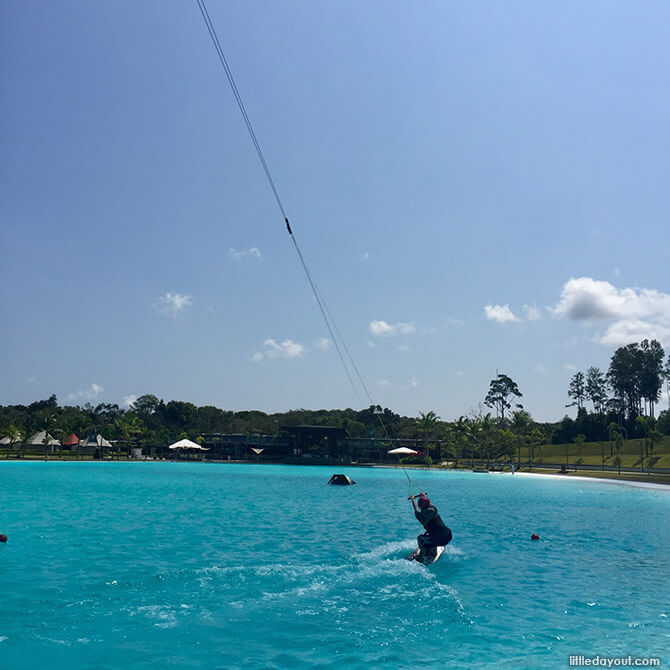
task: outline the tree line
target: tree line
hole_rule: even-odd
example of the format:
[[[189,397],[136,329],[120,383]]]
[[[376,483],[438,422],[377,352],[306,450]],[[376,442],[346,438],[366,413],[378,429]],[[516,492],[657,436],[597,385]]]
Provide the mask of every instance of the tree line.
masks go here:
[[[260,411],[233,411],[176,400],[165,401],[152,394],[142,395],[126,409],[110,403],[60,406],[55,395],[28,405],[0,406],[0,437],[9,437],[12,442],[26,439],[38,431],[44,431],[63,442],[73,433],[81,439],[97,431],[110,441],[137,446],[166,445],[183,437],[194,439],[212,433],[280,435],[286,426],[305,425],[342,427],[351,438],[394,438],[415,440],[451,453],[464,457],[488,459],[511,458],[523,448],[541,449],[541,444],[607,440],[637,437],[651,438],[660,434],[670,434],[670,413],[667,409],[656,418],[655,409],[665,381],[670,383],[670,357],[664,366],[664,349],[655,339],[616,349],[606,373],[595,367],[573,374],[568,391],[569,405],[578,407],[575,420],[566,415],[560,422],[535,422],[520,402],[523,396],[516,382],[506,374],[499,374],[491,381],[482,405],[454,421],[444,421],[432,410],[415,417],[403,416],[379,405],[362,410],[314,410],[300,409],[270,414]]]
[[[587,441],[611,439],[613,433],[620,433],[625,437],[647,437],[655,432],[670,434],[670,414],[667,409],[656,416],[656,406],[662,395],[664,383],[670,400],[670,355],[664,363],[665,351],[657,340],[645,340],[639,343],[633,343],[617,348],[611,358],[609,367],[606,372],[595,366],[589,367],[586,372],[578,371],[571,378],[567,394],[571,401],[567,406],[577,406],[577,416],[574,420],[565,416],[556,435],[556,442],[573,441],[578,434],[584,435]]]

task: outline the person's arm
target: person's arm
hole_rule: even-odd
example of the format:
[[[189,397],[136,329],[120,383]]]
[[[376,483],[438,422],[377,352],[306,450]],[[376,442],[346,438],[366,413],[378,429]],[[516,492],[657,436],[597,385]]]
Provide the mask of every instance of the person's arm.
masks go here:
[[[412,503],[415,513],[415,514],[419,512],[419,510],[415,500],[416,496],[412,495],[409,495],[408,498]]]

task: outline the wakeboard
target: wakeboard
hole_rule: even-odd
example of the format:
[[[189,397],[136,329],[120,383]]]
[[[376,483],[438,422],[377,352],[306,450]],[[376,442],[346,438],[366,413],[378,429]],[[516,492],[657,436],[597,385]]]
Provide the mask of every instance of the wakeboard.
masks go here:
[[[417,547],[408,557],[407,555],[407,560],[415,560],[420,563],[426,565],[436,562],[441,556],[444,552],[445,548],[446,547],[440,546],[436,548],[436,552],[434,555],[428,556],[421,549]]]

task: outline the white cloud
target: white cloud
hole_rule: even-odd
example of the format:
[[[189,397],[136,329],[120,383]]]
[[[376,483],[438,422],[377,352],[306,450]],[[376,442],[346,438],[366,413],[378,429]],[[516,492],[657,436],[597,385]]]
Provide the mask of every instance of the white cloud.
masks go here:
[[[33,376],[30,376],[26,378],[26,382],[30,384],[33,384],[37,382],[37,377]]]
[[[628,320],[621,320],[610,325],[604,334],[598,338],[598,342],[608,345],[617,346],[623,346],[635,342],[639,342],[645,339],[654,339],[658,340],[662,343],[670,343],[670,319],[668,320],[667,325],[635,319]]]
[[[370,253],[367,251],[365,251],[361,256],[363,260],[368,260],[370,256]]]
[[[128,408],[133,404],[134,404],[137,399],[138,396],[135,394],[130,394],[125,396],[124,395],[122,402],[122,407],[127,408]]]
[[[606,281],[599,281],[588,277],[570,278],[563,288],[560,301],[552,310],[557,316],[580,322],[610,322],[605,333],[595,338],[602,344],[618,346],[645,339],[657,339],[664,343],[670,342],[670,295],[653,289],[618,288]]]
[[[320,338],[317,342],[315,347],[323,351],[326,351],[330,349],[332,342],[330,339],[326,338]]]
[[[410,351],[411,351],[409,346],[405,344],[401,344],[396,346],[397,350],[402,352],[405,353],[410,353]]]
[[[541,316],[540,311],[536,306],[524,305],[523,310],[525,311],[527,320],[532,321],[539,320]]]
[[[93,382],[88,389],[72,392],[67,395],[67,399],[71,401],[78,400],[84,400],[89,401],[95,399],[98,395],[104,391],[103,387]]]
[[[534,372],[538,374],[544,375],[548,374],[548,370],[541,364],[536,364],[533,369]]]
[[[416,388],[419,386],[419,382],[417,378],[415,377],[411,379],[410,378],[409,383],[410,387],[415,388]]]
[[[460,377],[464,377],[465,375],[466,374],[462,371],[459,370],[454,373],[454,375]]]
[[[373,320],[369,326],[370,332],[375,336],[392,336],[412,333],[416,330],[414,322],[397,322],[396,324],[392,325],[382,320]]]
[[[385,379],[381,379],[376,382],[378,386],[387,386],[391,383],[389,381]]]
[[[153,305],[154,309],[161,315],[176,318],[180,317],[193,303],[193,298],[189,296],[171,292],[168,292],[159,298]]]
[[[277,358],[291,359],[300,357],[304,355],[306,351],[304,346],[290,339],[286,339],[279,343],[275,340],[270,338],[263,343],[263,351],[254,353],[251,359],[252,362],[258,362],[266,358],[272,359]]]
[[[571,363],[567,363],[563,365],[564,369],[569,372],[576,372],[578,367]]]
[[[239,261],[246,257],[250,257],[258,259],[262,259],[262,255],[259,249],[255,247],[251,247],[247,250],[237,250],[231,247],[228,252],[228,256],[234,260]]]
[[[484,309],[486,318],[490,320],[493,320],[499,323],[514,322],[518,321],[518,319],[513,313],[507,304],[505,305],[486,305]]]

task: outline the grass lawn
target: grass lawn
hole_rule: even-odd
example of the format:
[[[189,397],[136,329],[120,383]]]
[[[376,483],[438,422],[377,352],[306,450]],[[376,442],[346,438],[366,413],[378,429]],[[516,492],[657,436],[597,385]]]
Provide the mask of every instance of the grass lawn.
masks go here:
[[[569,465],[602,465],[603,452],[605,457],[605,465],[614,466],[617,452],[614,442],[604,441],[585,443],[581,447],[574,443],[567,444],[544,445],[534,448],[532,464],[553,463],[566,463],[566,448],[567,448]],[[641,452],[643,468],[670,468],[670,436],[664,436],[663,442],[655,445],[652,450],[650,443],[645,449],[644,439],[638,438],[626,440],[618,453],[621,459],[621,467],[641,467]],[[528,461],[530,455],[528,447],[521,447],[521,463]]]

